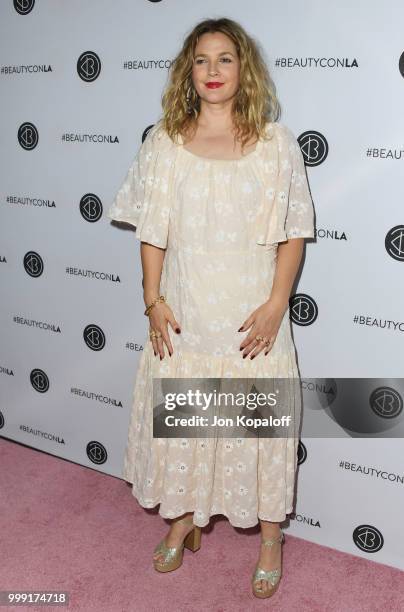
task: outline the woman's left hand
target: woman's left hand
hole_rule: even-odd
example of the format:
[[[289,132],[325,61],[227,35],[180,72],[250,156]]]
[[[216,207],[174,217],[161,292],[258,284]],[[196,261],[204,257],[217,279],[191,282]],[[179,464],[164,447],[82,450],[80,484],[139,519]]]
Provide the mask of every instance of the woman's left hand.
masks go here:
[[[242,355],[244,359],[249,353],[251,360],[265,348],[265,356],[270,352],[276,339],[278,331],[284,316],[285,312],[289,304],[270,299],[257,308],[244,322],[239,331],[247,331],[251,326],[251,329],[247,336],[240,345],[240,351],[243,350]],[[256,335],[260,335],[270,341],[270,345],[265,345],[265,342],[255,340]]]

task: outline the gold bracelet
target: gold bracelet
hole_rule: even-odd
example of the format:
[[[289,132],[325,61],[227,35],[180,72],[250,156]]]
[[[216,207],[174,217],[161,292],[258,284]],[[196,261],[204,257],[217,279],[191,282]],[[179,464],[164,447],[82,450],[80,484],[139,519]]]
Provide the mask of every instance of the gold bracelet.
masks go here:
[[[150,311],[154,306],[156,303],[165,302],[165,297],[162,295],[158,296],[160,297],[155,298],[152,303],[148,306],[147,307],[144,313],[147,317],[148,316]]]

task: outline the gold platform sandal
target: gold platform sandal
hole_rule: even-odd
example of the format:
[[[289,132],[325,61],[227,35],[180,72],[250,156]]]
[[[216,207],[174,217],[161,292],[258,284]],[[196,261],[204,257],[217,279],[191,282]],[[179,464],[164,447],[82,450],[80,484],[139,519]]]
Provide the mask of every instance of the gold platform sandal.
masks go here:
[[[201,547],[201,528],[195,525],[192,530],[187,535],[181,545],[177,547],[168,547],[165,543],[165,537],[156,547],[153,554],[162,553],[164,556],[163,562],[153,559],[154,568],[160,572],[164,572],[173,571],[182,565],[184,548],[191,550],[192,552],[196,552]],[[182,523],[193,524],[193,517],[184,517],[183,519],[179,519],[178,522]]]
[[[275,569],[266,571],[259,567],[258,562],[252,579],[252,589],[255,596],[259,598],[267,598],[272,596],[278,589],[282,572],[281,568],[275,568]],[[281,545],[284,541],[284,534],[281,529],[281,533],[277,538],[262,539],[262,543],[266,546],[271,546],[279,542]],[[268,581],[268,587],[270,584],[273,588],[261,589],[256,583],[262,580]],[[281,552],[281,559],[282,557],[282,550]]]

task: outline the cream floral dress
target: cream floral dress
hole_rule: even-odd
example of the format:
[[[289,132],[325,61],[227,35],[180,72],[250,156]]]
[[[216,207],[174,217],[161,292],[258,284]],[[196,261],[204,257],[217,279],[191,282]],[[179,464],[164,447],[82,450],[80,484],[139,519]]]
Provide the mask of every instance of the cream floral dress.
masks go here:
[[[251,312],[269,298],[275,269],[278,243],[293,238],[314,236],[314,213],[300,147],[291,130],[279,122],[266,124],[266,139],[259,140],[255,150],[239,160],[208,159],[186,151],[181,138],[174,144],[159,121],[148,132],[107,214],[110,219],[126,222],[136,227],[135,237],[165,250],[160,288],[181,327],[181,334],[174,333],[169,324],[168,329],[174,352],[171,358],[165,348],[165,359],[154,356],[153,347],[147,335],[137,371],[131,417],[122,478],[133,484],[132,493],[143,507],[152,508],[158,504],[161,517],[172,518],[194,511],[194,524],[202,527],[208,524],[211,515],[224,514],[233,526],[245,528],[256,525],[259,519],[280,522],[293,510],[298,438],[153,438],[152,409],[152,378],[250,378],[299,377],[288,309],[285,314],[272,349],[266,357],[263,350],[254,360],[243,359],[239,346],[248,333],[236,331]]]

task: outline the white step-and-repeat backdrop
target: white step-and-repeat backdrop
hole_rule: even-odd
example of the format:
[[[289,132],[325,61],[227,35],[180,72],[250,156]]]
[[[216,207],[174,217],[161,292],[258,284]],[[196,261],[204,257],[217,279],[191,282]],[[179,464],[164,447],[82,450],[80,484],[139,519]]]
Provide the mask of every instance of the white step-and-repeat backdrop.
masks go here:
[[[281,120],[293,130],[303,150],[316,212],[316,241],[307,241],[305,264],[291,300],[292,325],[305,392],[305,418],[333,426],[328,436],[301,437],[296,512],[289,524],[291,534],[404,570],[403,420],[404,324],[404,189],[403,174],[404,40],[402,34],[404,3],[392,0],[387,4],[365,0],[330,2],[315,0],[258,1],[206,0],[202,3],[179,0],[148,1],[11,0],[0,3],[1,93],[1,208],[0,272],[2,289],[0,367],[1,396],[0,433],[6,437],[120,478],[137,364],[147,330],[141,283],[140,245],[131,229],[118,228],[105,215],[148,129],[160,116],[160,100],[172,58],[177,54],[185,34],[202,18],[226,16],[239,22],[260,42],[274,80],[282,107]],[[344,399],[344,410],[331,410],[337,394]],[[363,378],[359,386],[337,380]]]

